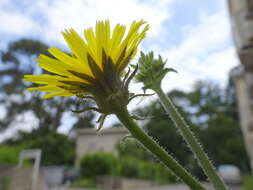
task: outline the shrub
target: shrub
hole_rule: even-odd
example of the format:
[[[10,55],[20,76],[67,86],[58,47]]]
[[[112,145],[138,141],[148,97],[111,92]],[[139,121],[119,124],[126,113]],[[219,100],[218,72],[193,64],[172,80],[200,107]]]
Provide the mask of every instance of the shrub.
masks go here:
[[[119,175],[124,177],[131,178],[140,178],[140,169],[139,164],[140,166],[140,160],[136,159],[132,157],[122,157],[121,159],[120,157],[119,164]]]
[[[146,162],[148,161],[144,162],[143,161],[139,163],[140,172],[140,176],[139,177],[143,179],[154,180],[156,180],[156,176],[157,170],[160,168],[156,167],[159,165],[157,163],[151,162]]]
[[[11,164],[16,165],[18,162],[19,156],[20,150],[21,152],[21,147],[13,147],[5,145],[1,145],[0,148],[0,164]]]
[[[139,179],[152,180],[159,184],[163,184],[172,183],[176,182],[176,177],[169,172],[166,167],[158,163],[150,161],[141,160],[137,158],[129,156],[130,157],[120,157],[118,158],[111,154],[102,152],[98,152],[96,153],[88,154],[84,156],[81,160],[80,167],[81,176],[86,179],[94,181],[97,176],[109,175],[112,176],[119,176],[129,178]],[[83,182],[85,185],[86,183],[84,180]]]
[[[94,179],[98,176],[109,175],[115,175],[117,174],[118,162],[117,158],[112,154],[110,153],[101,152],[97,152],[95,153],[87,154],[81,159],[80,166],[81,173],[82,177],[91,178],[89,179]]]
[[[147,150],[138,142],[134,140],[124,140],[119,142],[116,147],[117,149],[118,155],[121,157],[132,157],[136,158],[140,160],[149,160],[153,157],[151,153]]]
[[[164,165],[157,163],[155,165],[156,169],[155,171],[154,180],[159,184],[165,184],[172,183],[176,183],[177,179],[178,178],[169,171],[168,170]]]
[[[253,188],[253,175],[247,175],[249,176],[245,176],[243,180],[243,190],[252,190]]]
[[[173,174],[168,171],[166,167],[159,163],[148,161],[139,161],[138,164],[139,175],[138,178],[141,179],[152,180],[158,184],[163,184],[174,183],[176,182],[176,178]]]
[[[72,187],[87,188],[94,188],[96,187],[95,182],[93,179],[80,179],[76,181],[70,186]]]
[[[7,176],[3,176],[5,177],[0,178],[0,189],[3,190],[10,190],[10,188],[11,178]]]

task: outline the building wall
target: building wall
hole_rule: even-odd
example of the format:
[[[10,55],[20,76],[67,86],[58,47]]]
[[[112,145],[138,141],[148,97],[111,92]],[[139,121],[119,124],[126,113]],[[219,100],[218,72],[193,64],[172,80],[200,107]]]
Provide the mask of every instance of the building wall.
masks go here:
[[[33,168],[19,168],[12,166],[8,166],[0,165],[0,190],[2,190],[1,187],[1,182],[4,178],[8,178],[10,180],[9,189],[12,190],[32,190],[32,180]],[[37,190],[44,190],[46,189],[46,185],[44,179],[43,173],[42,170],[39,174],[37,184],[35,188]]]
[[[234,80],[235,81],[237,98],[239,110],[241,127],[245,142],[246,147],[251,164],[251,168],[253,168],[253,115],[252,104],[252,100],[249,95],[248,90],[249,89],[246,82],[245,77],[248,78],[250,77],[253,83],[253,74],[247,74],[243,74],[235,77]],[[249,75],[251,76],[246,76]]]
[[[243,133],[247,151],[251,161],[251,167],[253,171],[253,9],[252,11],[253,0],[228,0],[229,10],[231,23],[231,27],[237,52],[241,65],[237,68],[231,71],[231,76],[234,80],[237,94],[237,100],[239,107],[240,118],[241,128]]]
[[[97,152],[99,151],[112,152],[116,153],[115,145],[126,135],[128,134],[127,130],[123,128],[112,128],[110,129],[106,129],[102,130],[99,132],[97,132],[93,129],[85,129],[79,130],[77,131],[76,150],[76,167],[80,166],[79,165],[80,160],[83,155],[87,153]]]
[[[246,49],[251,46],[253,45],[253,37],[252,33],[253,29],[253,22],[252,11],[250,7],[252,3],[253,0],[228,0],[229,10],[230,15],[231,19],[231,26],[234,39],[238,54],[240,55],[242,52],[242,50]]]

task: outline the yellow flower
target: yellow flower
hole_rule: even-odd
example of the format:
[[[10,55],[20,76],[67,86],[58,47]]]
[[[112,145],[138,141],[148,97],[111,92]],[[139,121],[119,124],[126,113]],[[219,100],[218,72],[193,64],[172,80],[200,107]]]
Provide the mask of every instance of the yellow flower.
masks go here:
[[[50,98],[56,96],[72,96],[85,97],[88,95],[92,97],[104,112],[109,112],[105,109],[104,100],[118,95],[126,105],[129,98],[129,95],[127,87],[130,79],[129,73],[123,72],[131,60],[135,55],[139,44],[145,36],[149,26],[142,20],[138,22],[134,21],[126,34],[126,27],[117,23],[111,34],[109,21],[97,21],[95,31],[91,28],[84,30],[84,40],[79,36],[76,31],[72,29],[66,30],[62,33],[71,50],[70,55],[54,47],[47,49],[54,58],[44,55],[40,55],[36,60],[41,68],[54,74],[54,75],[45,74],[39,75],[25,75],[24,80],[43,85],[43,86],[28,88],[28,90],[36,90],[46,92],[43,98]],[[124,79],[122,80],[123,75],[125,75]]]

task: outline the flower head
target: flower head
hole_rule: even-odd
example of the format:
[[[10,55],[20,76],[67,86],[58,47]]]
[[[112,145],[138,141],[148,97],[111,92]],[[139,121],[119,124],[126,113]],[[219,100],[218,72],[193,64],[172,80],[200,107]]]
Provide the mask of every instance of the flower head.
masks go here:
[[[142,51],[141,54],[141,55],[138,61],[139,69],[138,73],[136,74],[135,78],[137,82],[141,82],[144,84],[144,88],[143,86],[144,91],[147,89],[151,89],[153,90],[158,87],[160,87],[162,79],[163,79],[168,72],[177,72],[177,71],[171,68],[167,68],[165,67],[166,61],[163,61],[162,57],[159,54],[158,59],[156,59],[154,58],[154,54],[155,53],[151,52],[145,55]]]
[[[30,75],[25,75],[23,80],[44,85],[42,86],[28,88],[28,90],[36,90],[46,92],[43,98],[50,98],[56,96],[62,96],[93,97],[102,113],[107,113],[113,112],[110,107],[112,97],[117,97],[120,102],[125,105],[127,104],[131,94],[128,91],[128,86],[129,82],[133,77],[129,72],[125,72],[125,69],[128,65],[130,61],[135,55],[139,44],[145,36],[149,26],[142,20],[138,22],[134,21],[126,34],[126,27],[119,24],[117,24],[111,33],[110,24],[108,20],[107,21],[97,21],[95,31],[91,28],[84,30],[84,35],[85,39],[82,39],[74,29],[65,30],[62,34],[71,50],[70,55],[56,48],[49,48],[49,52],[53,57],[41,55],[37,58],[38,65],[45,70],[54,74]]]

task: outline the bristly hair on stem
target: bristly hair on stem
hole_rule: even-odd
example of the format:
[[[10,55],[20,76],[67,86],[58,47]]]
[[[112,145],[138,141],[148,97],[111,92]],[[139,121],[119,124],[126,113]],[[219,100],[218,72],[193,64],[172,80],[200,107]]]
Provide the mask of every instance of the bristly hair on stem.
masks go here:
[[[166,61],[163,61],[160,55],[158,59],[154,59],[153,52],[151,52],[146,55],[143,53],[141,53],[141,56],[138,62],[140,67],[139,71],[136,76],[136,80],[144,84],[144,90],[151,89],[155,91],[158,96],[161,103],[165,110],[168,114],[181,135],[182,136],[197,159],[200,165],[211,182],[216,190],[227,190],[226,186],[222,180],[218,175],[215,170],[214,166],[205,153],[200,143],[191,130],[184,119],[181,115],[177,110],[173,103],[170,99],[163,91],[161,87],[161,82],[162,80],[168,72],[177,72],[171,68],[165,68]]]
[[[92,110],[101,114],[97,122],[98,123],[99,123],[97,130],[98,132],[103,126],[104,122],[106,118],[110,113],[108,108],[107,106],[107,109],[100,109],[101,107],[104,108],[106,104],[110,106],[113,105],[109,102],[113,102],[119,99],[126,98],[125,103],[126,101],[126,105],[134,99],[138,97],[142,97],[154,95],[152,94],[134,94],[129,92],[129,85],[130,83],[134,78],[138,70],[138,66],[135,66],[133,72],[132,70],[132,73],[130,68],[128,68],[128,71],[122,79],[117,75],[114,75],[115,68],[114,64],[108,64],[111,65],[104,68],[105,73],[110,73],[113,75],[107,75],[109,74],[104,75],[100,72],[98,68],[95,69],[98,74],[101,78],[101,80],[106,81],[109,83],[109,77],[115,78],[113,79],[115,80],[111,80],[112,86],[114,83],[114,89],[108,86],[106,86],[107,82],[100,85],[107,89],[106,91],[108,92],[108,96],[104,99],[99,99],[98,98],[101,92],[100,90],[97,94],[95,90],[91,91],[93,92],[93,96],[89,95],[84,95],[80,94],[79,97],[83,99],[89,99],[93,100],[98,103],[99,102],[101,102],[100,107],[96,108],[97,107],[88,107],[78,110],[71,110],[72,112],[77,113],[81,113]],[[97,82],[93,81],[95,85],[93,86],[101,84],[98,80]],[[104,102],[102,104],[101,100]],[[136,116],[135,119],[137,119],[138,120]],[[104,54],[105,56],[105,51]]]

